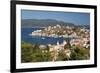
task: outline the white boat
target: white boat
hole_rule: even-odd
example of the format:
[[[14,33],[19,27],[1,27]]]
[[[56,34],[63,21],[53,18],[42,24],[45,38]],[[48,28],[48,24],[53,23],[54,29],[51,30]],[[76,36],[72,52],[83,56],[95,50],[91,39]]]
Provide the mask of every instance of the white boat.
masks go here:
[[[45,39],[43,36],[42,39]]]

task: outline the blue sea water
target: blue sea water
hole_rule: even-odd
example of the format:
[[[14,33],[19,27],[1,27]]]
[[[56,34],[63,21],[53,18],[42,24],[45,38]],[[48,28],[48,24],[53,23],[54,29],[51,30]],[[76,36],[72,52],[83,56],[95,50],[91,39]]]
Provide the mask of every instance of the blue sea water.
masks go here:
[[[34,44],[40,44],[44,45],[51,44],[57,44],[57,42],[62,43],[63,41],[64,40],[66,39],[62,37],[53,38],[55,37],[50,37],[36,36],[32,36],[28,34],[31,34],[33,31],[38,30],[42,30],[44,28],[21,28],[21,41],[23,41]]]

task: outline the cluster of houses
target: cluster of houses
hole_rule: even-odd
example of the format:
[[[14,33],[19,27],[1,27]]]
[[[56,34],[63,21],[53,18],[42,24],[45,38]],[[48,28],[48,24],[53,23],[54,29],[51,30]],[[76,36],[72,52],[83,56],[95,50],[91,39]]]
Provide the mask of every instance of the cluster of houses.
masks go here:
[[[73,26],[65,26],[58,25],[54,26],[50,26],[46,27],[45,28],[41,30],[37,30],[33,31],[30,35],[35,36],[40,36],[53,37],[57,38],[58,37],[66,37],[64,38],[69,37],[79,37],[77,38],[82,37],[86,37],[86,35],[88,39],[89,35],[89,30],[84,28],[77,28]]]
[[[46,45],[40,45],[40,50],[41,48],[43,53],[44,53],[49,51],[51,55],[52,59],[52,61],[56,61],[58,57],[59,53],[59,52],[63,51],[63,54],[67,56],[69,59],[70,57],[71,52],[70,47],[66,47],[65,49],[65,44],[67,46],[71,46],[65,41],[64,40],[62,44],[61,45],[58,41],[56,45],[54,45],[48,44],[49,50],[44,48],[46,48]]]
[[[64,54],[68,57],[66,58],[70,58],[71,52],[72,49],[74,49],[70,47],[73,46],[80,46],[84,48],[89,48],[90,47],[90,43],[87,42],[89,42],[88,39],[85,38],[81,39],[73,39],[69,41],[71,42],[63,41],[64,42],[60,44],[58,41],[56,45],[54,45],[48,44],[49,50],[50,54],[51,52],[52,61],[56,61],[58,57],[59,53],[59,52],[63,51],[63,55]],[[44,45],[40,45],[40,49],[41,48],[47,47]],[[43,49],[43,52],[47,52],[47,50],[45,49]],[[66,46],[66,47],[65,48],[65,46]],[[82,49],[82,48],[81,47],[81,49]]]

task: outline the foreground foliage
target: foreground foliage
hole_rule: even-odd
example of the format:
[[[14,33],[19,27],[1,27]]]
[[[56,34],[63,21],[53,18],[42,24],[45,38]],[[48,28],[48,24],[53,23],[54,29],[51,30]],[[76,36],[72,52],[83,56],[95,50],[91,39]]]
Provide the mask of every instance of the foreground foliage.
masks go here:
[[[52,61],[51,52],[50,53],[49,48],[47,45],[45,48],[41,49],[38,44],[34,45],[29,43],[23,42],[21,44],[21,61],[22,63],[31,62],[43,62]],[[71,50],[70,48],[71,52],[71,53],[70,57],[66,56],[64,52],[65,51],[62,51],[58,52],[58,54],[57,61],[61,61],[76,60],[85,60],[90,58],[90,49],[88,48],[84,48],[77,46],[71,46]]]

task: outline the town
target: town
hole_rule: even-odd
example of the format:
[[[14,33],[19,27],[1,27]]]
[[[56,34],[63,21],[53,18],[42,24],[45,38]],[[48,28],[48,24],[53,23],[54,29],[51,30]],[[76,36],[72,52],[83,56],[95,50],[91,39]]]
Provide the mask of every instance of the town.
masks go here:
[[[68,26],[64,27],[66,26],[60,26],[59,24],[55,26],[50,26],[46,27],[42,30],[38,30],[34,31],[29,35],[34,36],[39,36],[44,37],[42,36],[49,37],[53,37],[55,38],[60,37],[67,38],[67,40],[64,40],[63,43],[59,43],[59,41],[57,41],[56,45],[49,44],[47,45],[38,45],[38,48],[41,50],[42,54],[47,53],[49,52],[50,54],[51,61],[57,61],[60,55],[63,55],[62,58],[63,56],[62,60],[68,60],[72,59],[73,61],[73,57],[75,59],[77,59],[77,56],[76,58],[74,57],[73,52],[73,51],[77,53],[77,55],[79,58],[80,60],[81,58],[85,59],[89,59],[89,55],[89,51],[88,52],[87,54],[87,51],[83,51],[86,50],[90,50],[88,49],[90,49],[90,34],[89,29],[77,27],[72,26]],[[76,50],[80,50],[81,51],[81,50],[84,52],[81,52],[82,55],[81,57],[78,56],[79,54],[80,53],[76,51]],[[48,45],[48,50],[47,48]],[[84,58],[82,57],[86,57]]]

